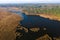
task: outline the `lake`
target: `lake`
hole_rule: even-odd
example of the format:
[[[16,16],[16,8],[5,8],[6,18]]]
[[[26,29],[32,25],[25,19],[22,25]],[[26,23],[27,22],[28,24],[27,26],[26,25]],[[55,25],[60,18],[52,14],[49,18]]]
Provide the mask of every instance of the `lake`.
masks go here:
[[[16,13],[18,13],[16,14],[22,15],[23,19],[20,23],[23,27],[30,28],[36,27],[43,28],[45,27],[47,30],[46,29],[47,34],[54,36],[60,36],[60,30],[59,32],[60,28],[60,21],[55,20],[51,20],[47,18],[44,18],[40,16],[32,15],[26,15],[26,14],[19,11],[11,11]]]

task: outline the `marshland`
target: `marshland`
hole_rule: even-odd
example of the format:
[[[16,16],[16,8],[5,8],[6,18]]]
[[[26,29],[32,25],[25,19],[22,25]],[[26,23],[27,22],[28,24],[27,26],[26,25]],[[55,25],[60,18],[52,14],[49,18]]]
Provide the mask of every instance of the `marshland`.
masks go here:
[[[42,4],[0,4],[0,39],[3,40],[60,40],[60,30],[59,32],[60,28],[60,4],[46,4],[40,3]]]

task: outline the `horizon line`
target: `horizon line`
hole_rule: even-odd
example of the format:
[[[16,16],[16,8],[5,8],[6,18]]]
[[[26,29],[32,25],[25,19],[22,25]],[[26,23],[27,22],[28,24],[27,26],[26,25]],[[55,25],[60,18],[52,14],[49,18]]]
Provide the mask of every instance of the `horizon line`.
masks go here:
[[[39,3],[0,3],[0,4],[39,4]],[[51,3],[50,4],[54,4],[54,3],[57,4],[57,2]],[[44,3],[47,3],[47,2],[44,2]],[[58,4],[60,4],[60,2]],[[49,3],[48,4],[49,4]]]

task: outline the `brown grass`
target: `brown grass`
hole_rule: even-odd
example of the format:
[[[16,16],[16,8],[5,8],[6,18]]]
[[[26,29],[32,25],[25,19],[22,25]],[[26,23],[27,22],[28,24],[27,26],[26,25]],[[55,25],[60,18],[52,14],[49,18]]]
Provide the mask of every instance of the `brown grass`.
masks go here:
[[[30,30],[34,32],[37,32],[41,29],[39,28],[30,28]]]
[[[15,32],[16,30],[17,25],[18,25],[20,20],[22,19],[19,15],[10,13],[11,12],[0,12],[0,40],[15,40],[16,36]]]
[[[45,35],[36,39],[37,40],[52,40],[51,36],[50,38],[48,34],[45,34]]]
[[[6,11],[0,11],[0,20],[10,15],[11,15],[11,13]]]
[[[60,17],[54,15],[48,14],[36,14],[42,17],[51,19],[52,20],[56,20],[60,21]]]

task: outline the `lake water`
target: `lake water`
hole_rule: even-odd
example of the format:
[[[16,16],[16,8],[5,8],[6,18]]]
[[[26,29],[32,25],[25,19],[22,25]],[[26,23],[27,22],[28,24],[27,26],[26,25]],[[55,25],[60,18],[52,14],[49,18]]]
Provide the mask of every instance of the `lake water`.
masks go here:
[[[59,36],[60,34],[60,21],[52,20],[45,18],[44,18],[40,16],[31,15],[27,15],[24,13],[19,12],[21,11],[12,11],[20,15],[22,15],[23,19],[24,18],[20,23],[23,27],[29,28],[33,27],[31,28],[35,27],[44,28],[44,26],[47,30],[46,31],[47,33],[52,35],[55,36]]]

